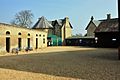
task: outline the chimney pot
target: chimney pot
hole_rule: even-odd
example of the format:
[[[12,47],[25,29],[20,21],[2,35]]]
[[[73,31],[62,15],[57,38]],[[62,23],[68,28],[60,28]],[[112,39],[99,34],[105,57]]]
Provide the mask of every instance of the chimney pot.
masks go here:
[[[107,14],[107,18],[108,20],[111,19],[111,14]]]

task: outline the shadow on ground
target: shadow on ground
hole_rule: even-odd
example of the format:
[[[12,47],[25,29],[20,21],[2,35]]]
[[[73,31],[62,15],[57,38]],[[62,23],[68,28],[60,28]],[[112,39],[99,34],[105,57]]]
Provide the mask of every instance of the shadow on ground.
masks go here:
[[[6,56],[0,56],[0,68],[10,69],[22,71],[37,73],[40,73],[52,75],[66,77],[79,78],[93,80],[99,80],[103,79],[108,80],[112,80],[117,79],[117,74],[120,74],[120,61],[117,60],[117,50],[113,49],[114,50],[108,49],[98,49],[94,50],[88,50],[80,51],[82,50],[72,51],[58,52],[44,53],[40,53],[26,54],[22,55]]]

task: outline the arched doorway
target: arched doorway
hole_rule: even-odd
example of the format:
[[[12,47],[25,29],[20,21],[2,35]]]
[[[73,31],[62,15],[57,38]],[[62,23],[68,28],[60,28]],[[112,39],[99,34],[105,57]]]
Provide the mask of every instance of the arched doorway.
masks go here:
[[[38,49],[38,38],[36,38],[36,49]]]
[[[38,34],[36,34],[36,49],[38,49]]]
[[[6,33],[6,51],[9,52],[10,52],[10,32],[8,30]]]
[[[30,48],[30,39],[29,37],[27,43],[28,41],[28,48]]]
[[[21,33],[19,31],[18,36],[19,36],[18,41],[18,47],[20,51],[22,46],[21,43],[22,43],[21,40],[22,42],[21,37]]]

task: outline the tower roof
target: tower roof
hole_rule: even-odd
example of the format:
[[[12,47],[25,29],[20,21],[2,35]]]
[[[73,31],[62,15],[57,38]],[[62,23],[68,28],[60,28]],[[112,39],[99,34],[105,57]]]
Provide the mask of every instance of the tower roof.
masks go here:
[[[33,29],[34,29],[45,28],[43,29],[48,28],[53,28],[53,27],[43,15],[40,19],[39,17],[39,19],[33,27]]]

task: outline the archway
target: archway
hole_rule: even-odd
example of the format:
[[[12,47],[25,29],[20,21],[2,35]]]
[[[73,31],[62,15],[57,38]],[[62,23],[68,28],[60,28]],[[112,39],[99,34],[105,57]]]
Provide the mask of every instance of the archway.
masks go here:
[[[38,49],[38,38],[36,38],[36,49]]]
[[[6,51],[9,52],[10,52],[10,32],[8,30],[6,33]]]

